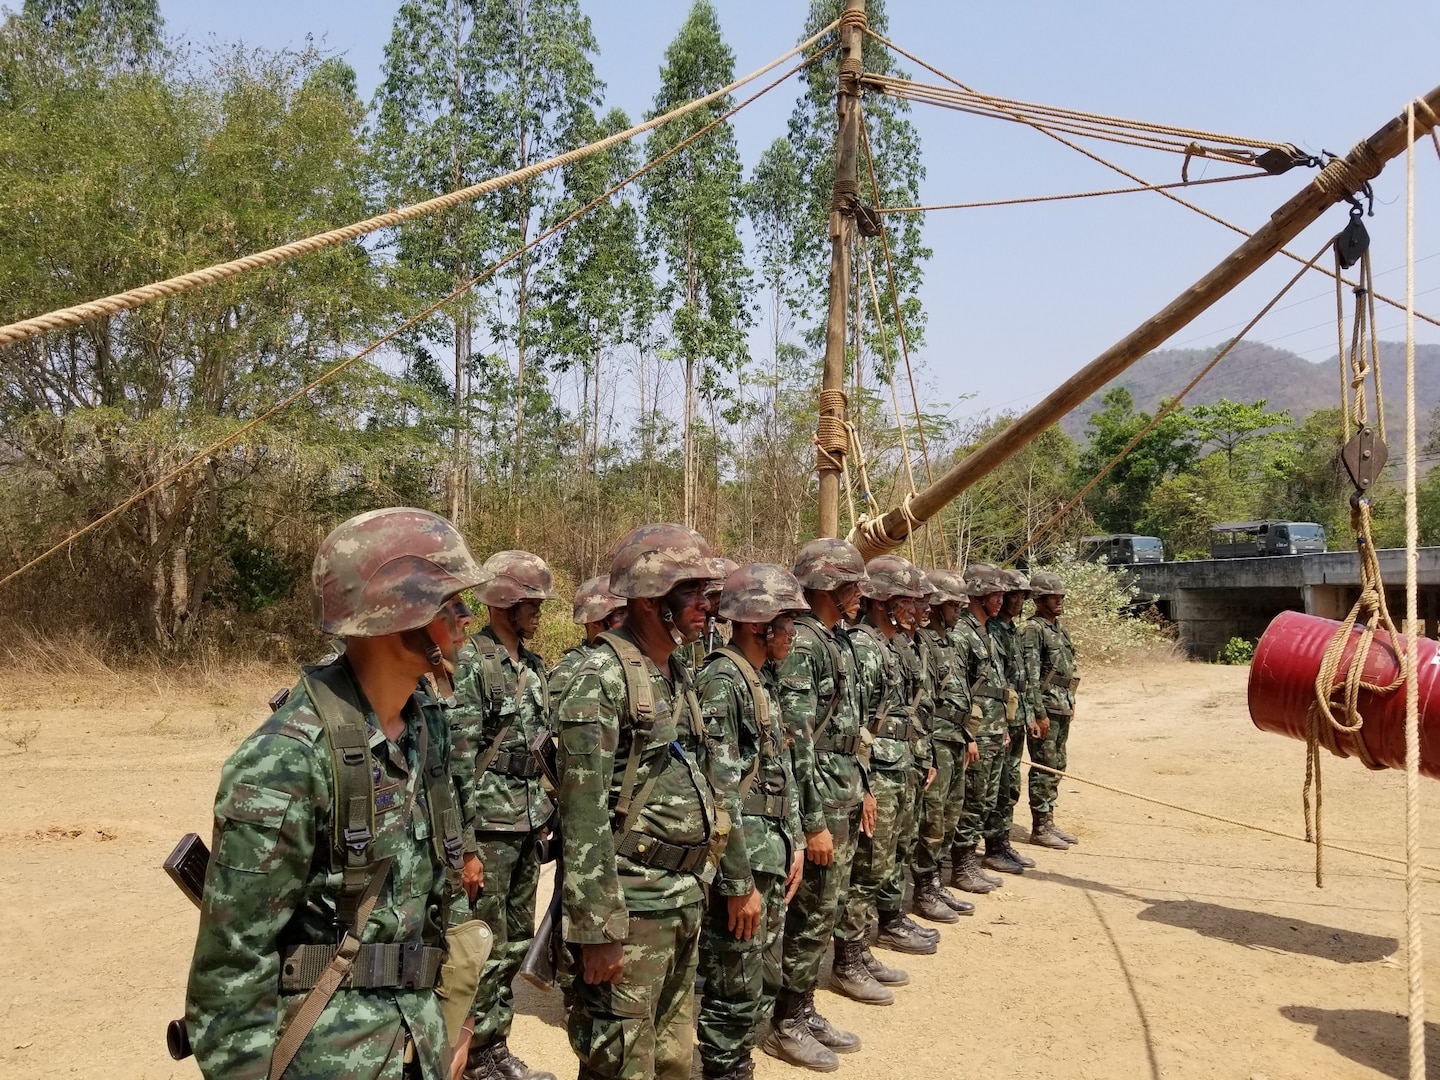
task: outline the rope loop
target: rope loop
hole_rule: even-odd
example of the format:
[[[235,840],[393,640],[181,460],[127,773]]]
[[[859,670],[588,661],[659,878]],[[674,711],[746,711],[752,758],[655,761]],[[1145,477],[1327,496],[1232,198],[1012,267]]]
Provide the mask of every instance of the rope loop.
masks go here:
[[[1314,182],[1325,193],[1336,199],[1352,199],[1359,192],[1368,192],[1369,181],[1378,176],[1383,167],[1383,162],[1366,141],[1362,140],[1353,147],[1347,156],[1332,158],[1317,175]]]
[[[847,9],[842,12],[839,19],[840,29],[851,28],[857,29],[863,33],[869,30],[867,14],[863,6],[853,9]]]

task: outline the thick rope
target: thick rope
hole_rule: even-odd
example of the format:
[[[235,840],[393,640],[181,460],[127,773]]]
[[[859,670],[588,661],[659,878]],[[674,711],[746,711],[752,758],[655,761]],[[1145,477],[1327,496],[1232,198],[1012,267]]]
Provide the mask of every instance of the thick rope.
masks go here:
[[[1152,431],[1168,416],[1177,409],[1188,395],[1243,339],[1276,305],[1333,244],[1333,238],[1325,244],[1260,310],[1179,392],[1159,409],[1149,423],[1128,442],[1080,491],[1057,510],[1035,533],[1031,534],[1024,545],[1012,553],[1001,565],[1009,566],[1026,551],[1031,549],[1074,510],[1097,485],[1106,476]]]
[[[1426,1080],[1426,1005],[1424,977],[1421,877],[1420,873],[1421,839],[1419,772],[1420,756],[1419,703],[1416,650],[1410,647],[1405,654],[1406,900],[1409,1062],[1409,1080]],[[1416,108],[1413,101],[1407,111],[1408,137],[1406,163],[1406,625],[1412,641],[1421,633],[1418,612],[1418,520],[1417,497],[1414,292],[1415,288],[1415,188],[1414,153]]]
[[[1127,789],[1079,776],[1072,772],[1058,770],[1029,760],[1029,767],[1061,778],[1071,780],[1153,805],[1271,836],[1304,844],[1312,843],[1306,838],[1264,826],[1196,809],[1191,807],[1144,795]],[[1384,855],[1370,850],[1356,848],[1338,844],[1331,844],[1332,849],[1400,866],[1406,866],[1408,860]],[[1440,876],[1440,867],[1419,863],[1419,869]]]
[[[256,269],[271,266],[339,244],[346,243],[372,232],[446,210],[493,192],[525,182],[544,173],[564,167],[679,118],[724,97],[808,49],[837,26],[835,22],[758,70],[720,89],[663,114],[595,142],[511,172],[409,206],[237,259],[0,327],[0,347],[144,305],[149,302],[218,283]]]
[[[1151,184],[1059,194],[969,202],[877,208],[880,215],[923,213],[931,211],[987,208],[1046,203],[1139,192],[1156,191],[1271,177],[1268,173],[1257,171],[1248,173],[1160,184]]]
[[[1118,174],[1157,193],[1244,237],[1252,237],[1251,232],[1188,200],[1159,185],[1151,185],[1145,179],[1096,153],[1051,130],[1044,124],[1034,121],[1025,121],[1034,129]],[[955,86],[971,93],[979,93],[969,86],[911,53],[892,41],[870,29],[869,36],[895,53],[922,67]],[[1404,310],[1404,304],[1383,294],[1375,293],[1374,298],[1396,309]],[[1440,327],[1440,318],[1416,311],[1415,317]],[[1427,109],[1429,129],[1432,135],[1439,120],[1432,110]],[[1303,257],[1283,247],[1279,253],[1296,262],[1304,262]],[[1332,277],[1337,276],[1335,272],[1324,266],[1314,266],[1318,271]],[[1341,278],[1351,285],[1356,283]],[[1440,150],[1440,139],[1436,147]]]
[[[314,380],[281,400],[272,407],[206,448],[121,503],[0,579],[0,588],[62,551],[76,540],[98,529],[146,497],[177,479],[267,420],[273,417],[396,337],[424,320],[529,251],[558,233],[621,190],[733,117],[739,111],[828,53],[831,46],[816,53],[648,163],[529,242],[361,350],[323,372]]]
[[[887,370],[887,379],[892,400],[892,407],[897,425],[904,470],[910,489],[905,498],[907,502],[917,493],[917,488],[907,434],[895,381],[894,363],[890,354],[880,301],[874,278],[871,258],[868,247],[863,248],[865,274],[872,303],[880,345],[881,355]],[[907,535],[912,562],[917,562],[914,537],[912,533]]]

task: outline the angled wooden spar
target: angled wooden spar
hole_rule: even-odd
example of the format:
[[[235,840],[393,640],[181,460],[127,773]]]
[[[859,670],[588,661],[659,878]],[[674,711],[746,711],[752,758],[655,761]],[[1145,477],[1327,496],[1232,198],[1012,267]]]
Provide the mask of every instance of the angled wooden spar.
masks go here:
[[[1238,286],[1335,203],[1356,192],[1407,146],[1407,117],[1403,112],[1356,146],[1345,157],[1332,161],[1303,189],[1279,208],[1259,230],[1172,302],[1071,377],[1000,433],[973,451],[932,484],[912,497],[907,507],[896,508],[857,529],[851,538],[867,558],[896,549],[917,524],[925,521],[1079,405]],[[1434,88],[1416,104],[1417,138],[1428,133],[1440,111],[1440,87]]]

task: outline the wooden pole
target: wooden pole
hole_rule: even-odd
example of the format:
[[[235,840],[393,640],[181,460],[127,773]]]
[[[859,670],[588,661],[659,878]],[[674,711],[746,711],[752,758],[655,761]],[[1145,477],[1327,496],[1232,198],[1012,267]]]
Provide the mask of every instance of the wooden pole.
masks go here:
[[[865,0],[846,0],[840,29],[841,51],[837,96],[838,119],[835,172],[829,227],[831,254],[828,312],[817,435],[817,468],[819,483],[819,536],[839,536],[841,465],[847,443],[839,442],[836,435],[847,417],[844,402],[845,354],[850,272],[850,244],[858,199],[857,166],[860,126],[860,81],[865,19]]]
[[[1402,113],[1350,151],[1345,158],[1330,162],[1308,185],[1279,208],[1258,231],[1162,310],[1097,357],[995,437],[980,446],[911,500],[908,516],[901,507],[887,512],[875,527],[859,530],[852,538],[867,559],[898,548],[915,525],[925,521],[1152,350],[1158,347],[1257,271],[1266,261],[1334,205],[1374,176],[1407,146],[1407,117]],[[1422,100],[1429,110],[1440,112],[1440,87],[1434,88]]]

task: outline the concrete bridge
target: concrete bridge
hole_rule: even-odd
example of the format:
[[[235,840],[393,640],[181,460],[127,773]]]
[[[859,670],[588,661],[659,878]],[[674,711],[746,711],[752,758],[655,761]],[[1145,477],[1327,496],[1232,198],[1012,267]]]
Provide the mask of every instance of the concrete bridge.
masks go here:
[[[1143,596],[1153,596],[1159,612],[1179,626],[1181,642],[1191,654],[1212,660],[1233,636],[1256,641],[1273,617],[1285,610],[1297,610],[1332,619],[1343,619],[1359,595],[1360,566],[1358,553],[1352,550],[1303,555],[1172,562],[1127,567]],[[1440,618],[1440,547],[1419,548],[1419,614],[1424,623],[1426,636],[1436,637]],[[1389,608],[1397,626],[1404,624],[1405,554],[1403,549],[1381,549],[1378,555]]]

